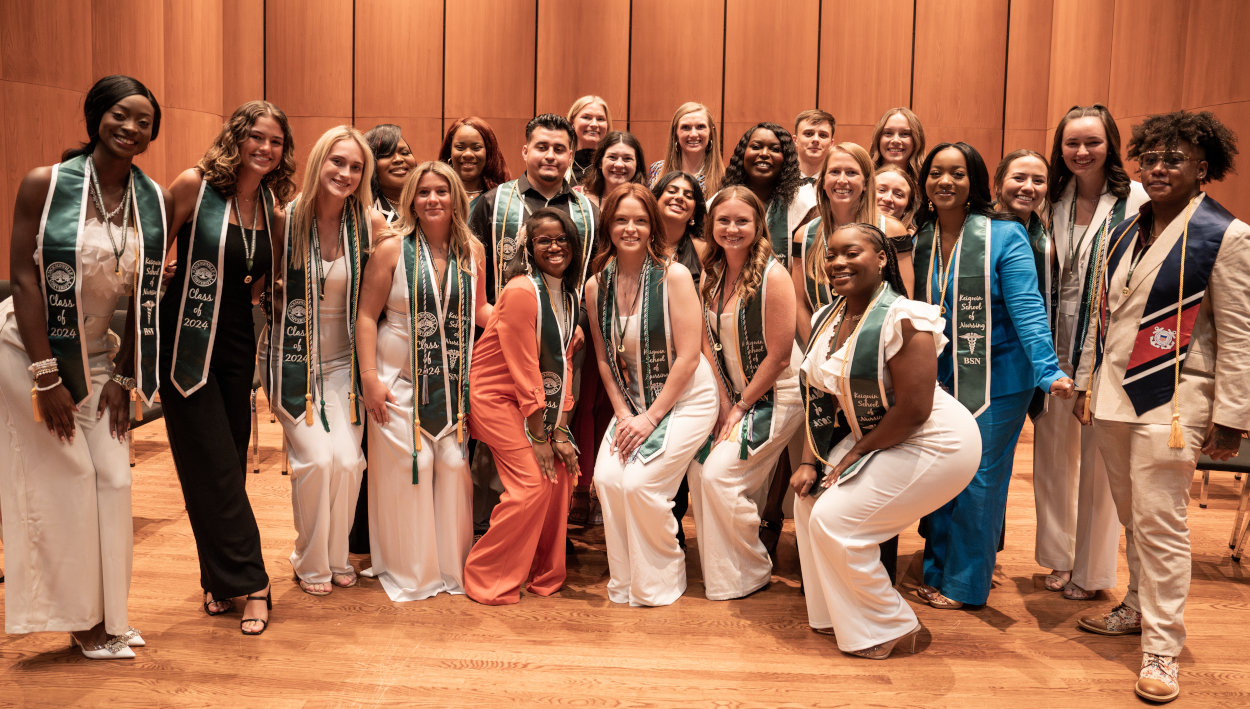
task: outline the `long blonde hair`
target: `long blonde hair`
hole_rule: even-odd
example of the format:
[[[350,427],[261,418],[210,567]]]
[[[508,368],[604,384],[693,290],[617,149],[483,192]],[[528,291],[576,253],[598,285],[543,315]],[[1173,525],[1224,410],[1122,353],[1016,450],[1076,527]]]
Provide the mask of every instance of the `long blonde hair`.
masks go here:
[[[723,280],[726,268],[724,249],[715,240],[713,233],[715,226],[715,212],[723,205],[732,200],[738,200],[748,205],[754,214],[755,232],[752,250],[743,266],[734,295],[740,294],[744,301],[753,296],[759,289],[763,281],[766,266],[773,252],[767,225],[766,210],[762,201],[745,185],[734,185],[721,190],[711,199],[704,227],[704,238],[708,246],[702,261],[704,277],[700,295],[708,307],[715,286]],[[723,289],[730,284],[722,284]]]
[[[444,179],[448,184],[452,203],[449,239],[450,250],[460,255],[470,254],[480,263],[484,255],[484,250],[480,242],[473,234],[468,225],[469,203],[466,191],[453,168],[441,161],[426,161],[417,166],[405,179],[399,202],[396,206],[398,217],[395,222],[383,231],[379,241],[392,236],[405,236],[415,231],[419,225],[414,203],[420,180],[428,173]],[[465,272],[472,273],[472,264],[466,259],[461,258],[460,269]]]
[[[678,124],[681,118],[691,113],[702,111],[708,117],[709,137],[700,171],[704,178],[704,194],[713,194],[719,189],[724,175],[724,166],[721,156],[721,145],[717,126],[710,110],[703,104],[691,101],[680,105],[672,118],[668,148],[659,174],[663,175],[673,171],[680,171],[684,169],[681,159],[680,147],[677,138]]]
[[[336,143],[345,140],[353,140],[360,149],[364,164],[360,181],[354,193],[347,198],[344,209],[344,214],[357,208],[357,203],[364,211],[366,223],[357,228],[367,228],[369,212],[373,199],[370,185],[375,167],[373,154],[362,134],[352,126],[340,125],[325,132],[314,145],[306,164],[302,190],[299,194],[288,218],[291,222],[293,258],[299,269],[303,268],[313,223],[316,217],[316,206],[320,190],[320,175],[321,167]]]
[[[817,205],[821,223],[818,237],[803,266],[807,277],[818,280],[823,266],[823,258],[829,236],[840,225],[835,222],[830,201],[824,187],[825,180],[829,165],[836,153],[843,153],[854,159],[863,176],[864,187],[859,199],[859,203],[849,223],[862,223],[878,227],[879,211],[876,202],[876,186],[875,171],[868,151],[858,144],[851,142],[841,142],[831,147],[826,155],[816,184],[817,192]]]

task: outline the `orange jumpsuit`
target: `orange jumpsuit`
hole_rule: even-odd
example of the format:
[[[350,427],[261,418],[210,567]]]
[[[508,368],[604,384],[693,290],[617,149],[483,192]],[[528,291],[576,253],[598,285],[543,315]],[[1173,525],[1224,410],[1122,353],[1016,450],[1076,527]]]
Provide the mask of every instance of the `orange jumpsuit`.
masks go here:
[[[474,349],[470,377],[470,428],[472,436],[490,447],[505,491],[491,516],[490,528],[471,550],[463,572],[466,595],[481,603],[491,605],[518,603],[522,584],[529,592],[548,597],[562,587],[566,576],[565,555],[566,522],[571,482],[558,455],[555,460],[557,483],[553,484],[542,474],[525,434],[524,419],[545,405],[545,393],[538,360],[537,295],[528,279],[519,277],[512,279],[502,292],[484,332]],[[571,353],[565,352],[565,382],[571,380]],[[566,386],[565,411],[572,409],[571,387]]]

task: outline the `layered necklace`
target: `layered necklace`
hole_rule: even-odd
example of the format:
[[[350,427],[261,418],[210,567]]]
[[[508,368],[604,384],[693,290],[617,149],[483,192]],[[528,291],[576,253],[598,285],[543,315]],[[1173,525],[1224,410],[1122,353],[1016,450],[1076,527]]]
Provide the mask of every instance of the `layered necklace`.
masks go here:
[[[954,255],[962,238],[963,226],[966,222],[966,213],[964,221],[961,225],[952,248],[950,262],[945,264],[942,252],[942,236],[940,220],[935,220],[933,251],[937,260],[937,269],[941,279],[938,303],[940,308],[940,314],[945,315],[946,311],[945,300],[950,280],[950,270],[955,260]],[[932,279],[932,272],[928,276]]]
[[[91,185],[90,190],[94,205],[104,225],[115,259],[115,275],[121,275],[120,259],[123,255],[127,244],[131,211],[129,206],[133,198],[134,174],[131,172],[122,196],[117,205],[112,211],[107,211],[104,205],[102,192],[92,157],[88,156],[86,160],[87,172],[90,177]],[[120,241],[114,235],[112,221],[120,210],[122,218]]]
[[[618,314],[613,325],[616,330],[617,338],[617,344],[616,348],[618,353],[624,353],[625,349],[625,334],[628,324],[628,318],[634,311],[641,293],[643,277],[642,270],[639,272],[633,297],[629,305],[628,309],[621,311],[618,297],[617,304]],[[619,263],[618,266],[618,290],[620,281],[619,270]],[[643,267],[647,265],[644,262]]]
[[[315,246],[316,252],[312,260],[315,266],[319,286],[318,291],[318,300],[324,300],[324,289],[327,278],[337,258],[331,259],[330,269],[325,269],[322,264],[321,249],[318,227],[318,217],[314,214],[311,232],[311,240]],[[340,246],[344,243],[346,232],[345,215],[346,203],[339,217],[338,242]],[[337,252],[341,255],[342,249]]]

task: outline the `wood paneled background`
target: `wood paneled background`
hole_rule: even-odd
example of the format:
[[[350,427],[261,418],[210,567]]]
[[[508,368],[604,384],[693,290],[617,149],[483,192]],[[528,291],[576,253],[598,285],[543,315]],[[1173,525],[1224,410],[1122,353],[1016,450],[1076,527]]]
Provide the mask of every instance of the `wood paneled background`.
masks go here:
[[[662,158],[673,109],[685,100],[698,100],[713,109],[727,154],[748,126],[767,119],[789,127],[798,111],[818,105],[838,117],[836,139],[867,143],[877,118],[889,107],[908,104],[923,118],[929,144],[961,138],[977,146],[992,166],[1004,152],[1026,146],[1048,154],[1054,126],[1070,105],[1103,102],[1116,114],[1124,140],[1144,115],[1181,108],[1211,110],[1244,139],[1250,135],[1250,62],[1234,51],[1239,29],[1250,25],[1250,2],[1228,0],[876,0],[507,0],[0,0],[0,274],[7,278],[12,201],[25,171],[57,161],[61,150],[85,139],[80,103],[98,76],[125,72],[148,84],[163,105],[162,132],[139,164],[161,183],[195,163],[235,105],[253,98],[268,98],[290,115],[299,160],[324,129],[349,121],[364,130],[380,122],[398,122],[419,158],[434,158],[445,125],[467,114],[481,115],[495,127],[514,175],[519,173],[524,123],[537,112],[564,113],[576,97],[593,92],[608,99],[616,126],[636,133],[651,160]],[[1242,218],[1250,217],[1250,193],[1245,178],[1235,175],[1209,190]]]

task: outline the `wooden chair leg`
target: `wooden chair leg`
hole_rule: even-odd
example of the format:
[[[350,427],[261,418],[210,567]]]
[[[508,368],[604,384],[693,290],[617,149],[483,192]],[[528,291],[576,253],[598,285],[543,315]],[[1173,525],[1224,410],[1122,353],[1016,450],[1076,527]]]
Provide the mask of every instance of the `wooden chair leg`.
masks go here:
[[[1208,499],[1209,477],[1209,470],[1202,470],[1202,480],[1200,492],[1200,498],[1199,507],[1203,509],[1207,508]]]
[[[1250,524],[1247,524],[1245,529],[1241,533],[1240,538],[1232,554],[1232,560],[1239,563],[1241,559],[1244,548],[1250,535]]]

